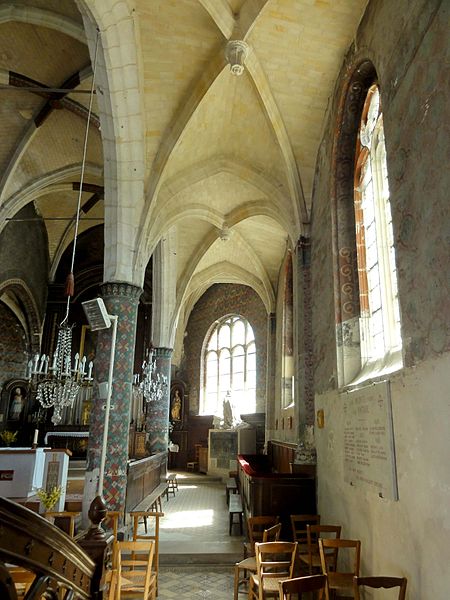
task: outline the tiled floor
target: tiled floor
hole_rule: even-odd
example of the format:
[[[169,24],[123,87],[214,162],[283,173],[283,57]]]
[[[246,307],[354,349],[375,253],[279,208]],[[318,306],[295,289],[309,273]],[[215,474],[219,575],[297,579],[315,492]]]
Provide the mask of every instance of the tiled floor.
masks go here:
[[[225,485],[208,477],[189,473],[178,473],[179,489],[175,496],[163,501],[164,516],[160,522],[160,567],[158,600],[169,600],[181,597],[185,600],[233,600],[233,567],[235,562],[243,557],[243,539],[235,525],[232,537],[228,532],[228,512],[225,496]]]
[[[231,566],[223,567],[210,565],[203,567],[193,565],[187,566],[178,566],[164,566],[160,567],[158,596],[158,600],[171,600],[175,599],[192,600],[232,600],[233,596],[233,571]],[[240,596],[244,600],[245,596]]]

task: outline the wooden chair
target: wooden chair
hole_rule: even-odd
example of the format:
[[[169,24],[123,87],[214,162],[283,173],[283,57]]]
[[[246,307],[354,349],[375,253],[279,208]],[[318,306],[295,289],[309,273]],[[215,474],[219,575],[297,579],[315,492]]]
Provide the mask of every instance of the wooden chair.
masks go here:
[[[146,511],[144,512],[134,512],[130,513],[133,519],[133,541],[143,540],[148,541],[153,541],[155,545],[154,550],[154,570],[156,577],[156,581],[157,581],[159,569],[159,520],[165,513]],[[138,534],[139,520],[141,518],[150,518],[154,520],[154,528],[152,528],[153,533],[148,533],[146,529],[146,534]]]
[[[308,554],[307,530],[307,524],[314,525],[320,525],[320,515],[314,514],[299,514],[297,515],[290,515],[292,535],[293,541],[298,541],[298,550],[299,554]]]
[[[248,582],[248,573],[252,572],[256,573],[257,569],[256,564],[256,556],[250,556],[235,564],[234,581],[234,600],[238,600],[239,588],[241,585]],[[279,523],[263,531],[263,542],[278,541],[281,530],[281,524]],[[241,579],[240,574],[241,570],[243,572],[243,576]]]
[[[248,600],[263,600],[269,596],[279,597],[279,582],[292,578],[297,550],[298,542],[292,542],[274,541],[276,542],[255,543],[255,552],[257,569],[257,573],[252,573],[249,579],[249,587]]]
[[[157,586],[156,574],[153,569],[154,558],[155,554],[155,543],[152,539],[148,541],[135,541],[117,542],[115,545],[115,563],[118,575],[116,600],[121,600],[125,598],[137,597],[141,600],[156,600]]]
[[[317,600],[321,600],[326,592],[327,576],[323,574],[319,574],[317,575],[313,575],[295,578],[283,581],[279,583],[279,600],[291,600],[291,595],[295,593],[298,600],[302,600],[302,594],[312,592],[321,592],[313,595]],[[308,595],[309,600],[312,597]]]
[[[117,541],[118,527],[120,515],[122,514],[121,511],[108,511],[106,517],[106,519],[112,527],[114,539],[114,541]]]
[[[36,576],[33,572],[27,570],[21,567],[10,566],[8,570],[11,576],[15,587],[18,600],[23,600],[26,596],[30,587],[34,580]]]
[[[104,596],[105,600],[120,600],[119,587],[119,571],[115,568],[106,571],[104,577],[105,589]],[[117,560],[114,556],[113,561]]]
[[[405,600],[406,595],[407,579],[399,577],[387,577],[383,576],[363,577],[354,576],[353,581],[354,600],[361,600],[360,591],[361,586],[377,589],[383,588],[388,589],[399,587],[399,591],[397,599],[400,600]]]
[[[325,536],[334,536],[335,539],[339,539],[341,532],[341,526],[335,525],[312,525],[306,524],[307,536],[307,554],[299,554],[300,561],[307,566],[310,575],[314,574],[314,571],[322,571],[319,549],[318,542],[318,538]],[[327,560],[332,569],[336,565],[337,555],[337,551],[328,551]]]
[[[359,540],[339,539],[327,539],[319,538],[318,542],[321,561],[322,571],[328,578],[328,588],[330,596],[333,597],[339,592],[349,589],[353,591],[353,577],[359,576],[360,562],[360,553],[361,543]],[[353,561],[350,555],[347,564],[351,567],[351,571],[339,571],[337,568],[337,553],[343,550],[347,550],[353,554]],[[330,565],[327,552],[336,552],[336,565]]]
[[[244,559],[250,556],[255,556],[254,543],[263,541],[263,536],[264,530],[269,528],[279,523],[279,516],[271,516],[267,515],[265,516],[259,516],[249,517],[247,520],[247,525],[248,541],[244,543]]]

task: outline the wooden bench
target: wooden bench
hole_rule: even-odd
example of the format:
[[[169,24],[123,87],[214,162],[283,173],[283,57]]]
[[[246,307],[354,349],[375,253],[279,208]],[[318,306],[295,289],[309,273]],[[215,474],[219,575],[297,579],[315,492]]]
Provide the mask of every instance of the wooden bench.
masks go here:
[[[162,483],[154,489],[152,493],[147,496],[137,505],[133,509],[129,514],[133,516],[134,513],[143,513],[152,511],[162,513],[161,506],[161,497],[165,494],[167,494],[168,484],[167,482]],[[143,518],[145,533],[147,533],[147,521],[145,515]]]
[[[233,524],[239,524],[240,531],[240,535],[244,534],[243,533],[243,511],[241,499],[240,495],[236,493],[229,496],[229,535],[231,535],[232,529]],[[238,520],[236,523],[233,516],[238,515]]]
[[[165,490],[166,498],[168,501],[169,499],[169,495],[170,493],[174,495],[175,497],[175,494],[178,489],[177,474],[175,473],[168,473],[166,477],[167,487],[166,492]]]
[[[230,478],[226,480],[226,499],[227,505],[229,505],[230,495],[231,494],[235,495],[238,491],[238,489],[236,481],[234,478]]]

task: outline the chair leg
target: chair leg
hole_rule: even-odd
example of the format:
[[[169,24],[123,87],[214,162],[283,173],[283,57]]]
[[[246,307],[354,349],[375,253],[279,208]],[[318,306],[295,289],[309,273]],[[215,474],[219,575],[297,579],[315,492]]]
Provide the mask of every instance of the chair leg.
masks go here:
[[[239,578],[239,568],[237,564],[235,565],[234,576],[234,600],[238,600],[238,596]]]

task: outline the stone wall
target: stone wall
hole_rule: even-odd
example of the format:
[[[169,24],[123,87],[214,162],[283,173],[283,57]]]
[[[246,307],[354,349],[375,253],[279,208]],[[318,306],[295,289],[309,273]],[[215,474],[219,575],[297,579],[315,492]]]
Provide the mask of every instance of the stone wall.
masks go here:
[[[238,314],[246,318],[252,327],[255,335],[257,359],[257,373],[256,412],[265,412],[266,369],[267,357],[267,314],[260,298],[249,286],[229,284],[217,284],[209,288],[196,304],[189,318],[184,343],[184,357],[181,367],[181,371],[186,379],[189,391],[189,413],[198,414],[199,406],[201,353],[204,340],[207,333],[214,321],[226,315],[233,314]]]
[[[5,383],[9,380],[15,378],[23,378],[26,373],[26,368],[28,360],[26,336],[25,332],[20,322],[9,308],[0,301],[0,321],[1,325],[0,346],[0,389],[2,389]]]
[[[44,222],[28,221],[11,221],[5,227],[0,236],[0,285],[10,279],[23,281],[31,293],[42,321],[46,306],[49,263],[47,234]],[[30,203],[19,211],[14,217],[18,219],[34,219],[38,218],[34,205]]]
[[[450,455],[449,429],[450,409],[448,397],[449,345],[448,275],[449,247],[448,190],[450,186],[448,168],[450,106],[446,97],[448,90],[448,41],[449,3],[436,0],[408,1],[375,0],[370,2],[337,81],[317,162],[312,221],[312,280],[315,386],[315,408],[325,410],[325,428],[316,431],[319,486],[319,510],[323,521],[343,523],[343,536],[362,540],[362,574],[407,575],[410,598],[444,598],[449,594],[442,573],[447,572],[449,556],[447,540],[450,520],[450,471],[440,467],[440,457]],[[340,406],[342,398],[337,389],[336,362],[334,268],[337,260],[333,253],[333,227],[336,223],[336,200],[333,196],[333,143],[338,125],[338,114],[344,85],[355,66],[367,59],[372,62],[378,74],[383,107],[389,181],[397,261],[405,368],[390,378],[399,489],[399,501],[390,501],[345,484],[343,476],[343,415]]]

